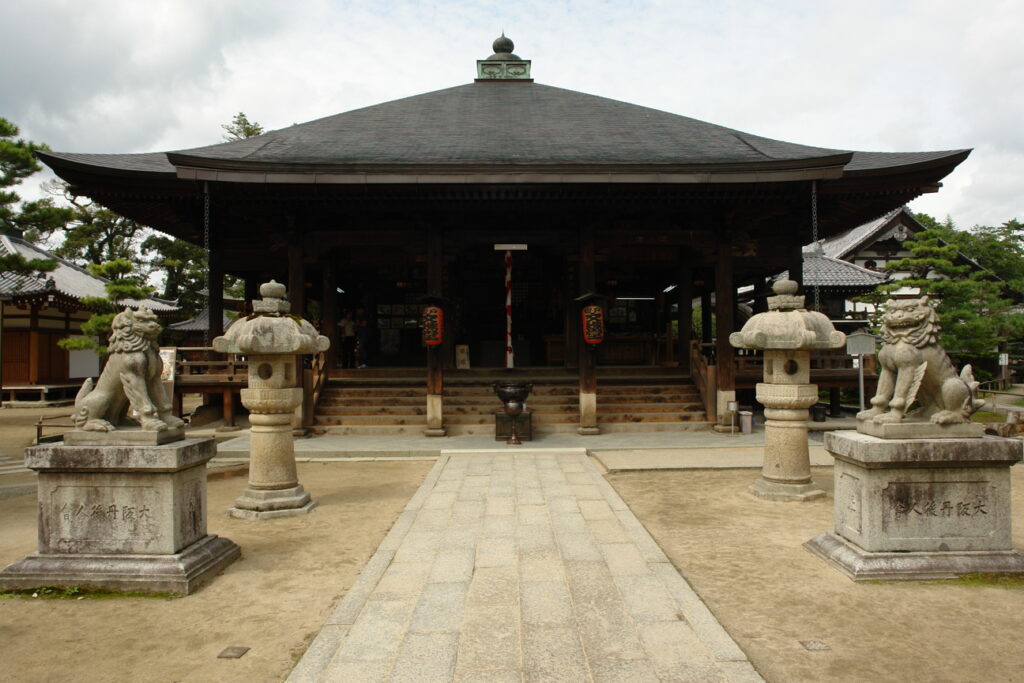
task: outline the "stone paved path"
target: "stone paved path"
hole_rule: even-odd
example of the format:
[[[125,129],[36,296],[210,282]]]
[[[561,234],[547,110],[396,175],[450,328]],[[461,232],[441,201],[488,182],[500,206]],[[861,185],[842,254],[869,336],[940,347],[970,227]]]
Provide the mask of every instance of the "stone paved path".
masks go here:
[[[738,681],[761,681],[746,658],[581,449],[543,450],[527,448],[512,454],[505,451],[444,453],[288,680],[293,683],[312,681]]]

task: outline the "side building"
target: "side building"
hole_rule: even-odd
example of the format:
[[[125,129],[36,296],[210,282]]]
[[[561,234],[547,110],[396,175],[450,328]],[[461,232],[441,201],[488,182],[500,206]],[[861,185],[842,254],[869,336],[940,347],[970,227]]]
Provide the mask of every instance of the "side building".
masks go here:
[[[58,263],[55,269],[40,276],[6,273],[0,274],[0,329],[2,333],[0,383],[5,405],[53,404],[71,401],[84,378],[98,375],[100,358],[91,350],[66,351],[58,346],[59,339],[81,335],[81,326],[93,313],[81,302],[84,297],[106,297],[105,280],[20,238],[0,235],[0,255],[21,254],[26,260],[53,259]],[[161,316],[171,316],[179,310],[174,302],[151,298],[145,301],[127,300],[124,305],[134,308],[145,305]]]

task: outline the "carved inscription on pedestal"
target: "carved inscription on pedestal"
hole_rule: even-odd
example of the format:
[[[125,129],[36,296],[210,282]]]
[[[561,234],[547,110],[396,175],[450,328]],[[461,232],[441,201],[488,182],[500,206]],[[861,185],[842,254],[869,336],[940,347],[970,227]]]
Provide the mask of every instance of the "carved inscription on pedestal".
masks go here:
[[[890,482],[882,492],[882,529],[893,539],[939,538],[962,539],[988,539],[993,533],[990,516],[994,506],[992,499],[992,483],[988,481],[957,481],[953,482]]]
[[[149,543],[158,541],[159,533],[158,512],[161,508],[159,491],[151,487],[89,486],[72,486],[60,485],[50,492],[48,509],[40,511],[48,517],[51,547],[57,552],[92,553],[143,551]]]

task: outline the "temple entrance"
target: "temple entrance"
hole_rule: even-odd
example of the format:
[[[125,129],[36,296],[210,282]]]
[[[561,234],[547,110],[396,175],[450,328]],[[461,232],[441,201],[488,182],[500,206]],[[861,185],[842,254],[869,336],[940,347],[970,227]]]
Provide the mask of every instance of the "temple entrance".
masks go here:
[[[497,368],[505,366],[506,324],[505,251],[496,251],[492,245],[474,245],[460,250],[458,255],[448,266],[448,279],[461,284],[458,290],[449,292],[455,315],[452,329],[454,344],[469,346],[471,368]],[[526,250],[512,252],[512,341],[515,367],[540,366],[554,362],[549,358],[546,339],[564,333],[564,293],[565,257],[540,247]]]

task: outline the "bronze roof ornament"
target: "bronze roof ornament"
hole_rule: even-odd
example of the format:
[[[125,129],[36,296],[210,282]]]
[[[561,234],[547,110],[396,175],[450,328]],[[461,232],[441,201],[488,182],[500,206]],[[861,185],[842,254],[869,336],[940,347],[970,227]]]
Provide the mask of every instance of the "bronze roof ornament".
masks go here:
[[[530,75],[531,61],[523,59],[512,52],[515,47],[514,42],[503,34],[492,43],[493,54],[486,59],[477,61],[477,76],[476,81],[513,81],[532,82]]]

